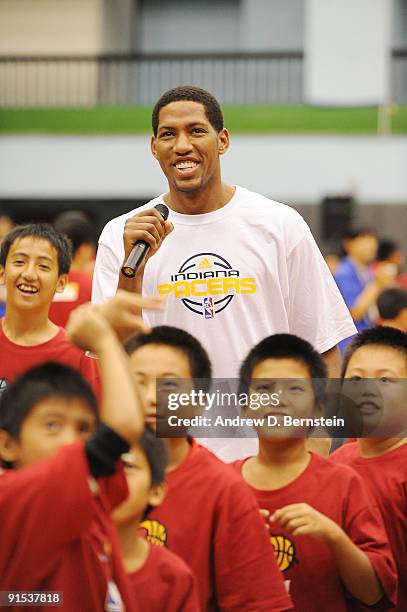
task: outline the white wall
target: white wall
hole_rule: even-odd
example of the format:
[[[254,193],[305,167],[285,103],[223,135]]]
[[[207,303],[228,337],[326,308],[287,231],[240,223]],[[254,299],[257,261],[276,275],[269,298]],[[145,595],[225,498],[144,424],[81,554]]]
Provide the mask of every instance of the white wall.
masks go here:
[[[0,0],[0,56],[20,55],[34,57],[43,55],[64,56],[97,55],[101,53],[129,51],[132,47],[133,31],[133,0]],[[0,78],[0,100],[2,106],[12,106],[93,105],[97,100],[99,76],[98,64],[92,61],[75,64],[72,70],[70,65],[49,63],[45,61],[40,64],[31,63],[17,64],[9,63],[1,65]],[[71,79],[72,73],[80,78]],[[50,91],[54,94],[50,100]]]
[[[236,182],[276,199],[286,202],[315,203],[326,195],[353,192],[360,203],[407,203],[407,174],[405,170],[407,155],[407,137],[343,136],[238,136],[232,136],[231,148],[222,159],[224,180]],[[158,165],[151,156],[148,136],[52,137],[0,137],[1,198],[47,197],[64,198],[146,198],[164,191],[167,186]]]
[[[305,100],[313,104],[354,105],[369,105],[380,104],[389,100],[390,82],[390,36],[392,3],[388,0],[306,0],[305,21],[305,45],[304,90]]]
[[[0,55],[34,55],[66,54],[73,55],[99,52],[100,48],[101,16],[99,0],[34,0],[0,0]]]

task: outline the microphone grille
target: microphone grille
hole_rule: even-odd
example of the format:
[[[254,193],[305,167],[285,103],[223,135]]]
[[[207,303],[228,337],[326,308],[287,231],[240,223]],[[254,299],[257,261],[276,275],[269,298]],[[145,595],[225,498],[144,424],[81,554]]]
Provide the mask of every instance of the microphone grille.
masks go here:
[[[164,204],[157,204],[154,208],[160,213],[164,220],[167,220],[169,215],[169,208]]]

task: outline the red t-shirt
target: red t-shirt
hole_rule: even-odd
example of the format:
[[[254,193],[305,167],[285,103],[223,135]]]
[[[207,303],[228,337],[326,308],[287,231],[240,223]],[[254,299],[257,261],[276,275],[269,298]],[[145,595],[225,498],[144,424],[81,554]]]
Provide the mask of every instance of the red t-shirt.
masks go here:
[[[196,580],[192,571],[181,558],[162,546],[151,545],[149,555],[144,565],[138,570],[129,574],[130,581],[133,595],[142,610],[148,612],[200,612],[200,607]]]
[[[167,474],[168,492],[163,504],[151,512],[149,520],[142,523],[151,542],[165,545],[187,562],[197,577],[202,610],[225,610],[229,612],[262,611],[273,612],[291,610],[292,606],[266,535],[266,531],[253,495],[231,468],[223,463],[207,449],[191,440],[191,448],[188,455],[178,467]]]
[[[71,271],[68,275],[68,281],[63,292],[55,294],[51,306],[49,313],[49,317],[52,322],[58,326],[65,327],[71,312],[79,305],[91,301],[92,285],[92,279],[91,275],[83,272],[75,271]]]
[[[375,499],[382,514],[388,537],[391,545],[399,576],[398,597],[396,610],[400,612],[407,612],[407,443],[378,457],[363,458],[359,455],[358,443],[350,443],[341,447],[331,455],[331,460],[349,465],[359,473]]]
[[[61,328],[57,334],[52,339],[40,344],[29,346],[25,346],[19,345],[9,340],[5,335],[0,321],[0,379],[4,379],[7,381],[12,381],[21,374],[32,367],[37,366],[48,361],[55,361],[72,367],[80,371],[84,377],[92,387],[98,398],[100,395],[100,377],[98,364],[97,360],[87,356],[84,352],[75,346],[67,339],[65,331]]]
[[[109,479],[99,480],[99,491],[97,495],[92,494],[89,484],[89,468],[82,442],[62,447],[54,457],[37,462],[23,469],[4,471],[0,476],[0,590],[41,591],[63,591],[64,606],[45,608],[51,610],[69,612],[110,610],[105,605],[107,599],[113,606],[118,590],[128,612],[139,608],[129,594],[129,583],[122,564],[116,535],[110,519],[110,513],[113,507],[125,499],[128,494],[127,484],[123,471],[119,468],[117,474]],[[114,497],[109,494],[109,480],[114,480]]]
[[[260,508],[268,510],[271,514],[276,510],[290,504],[306,503],[338,523],[356,545],[367,554],[389,599],[394,600],[397,579],[395,567],[380,514],[358,474],[346,466],[334,464],[317,454],[312,454],[310,463],[301,475],[289,484],[276,490],[258,490],[250,487],[255,494]],[[325,543],[309,536],[294,536],[275,522],[271,524],[270,539],[280,568],[289,582],[289,591],[294,603],[295,609],[301,612],[319,612],[323,611],[338,612],[360,609],[360,605],[346,593],[330,551]],[[233,463],[234,468],[241,474],[244,459]]]

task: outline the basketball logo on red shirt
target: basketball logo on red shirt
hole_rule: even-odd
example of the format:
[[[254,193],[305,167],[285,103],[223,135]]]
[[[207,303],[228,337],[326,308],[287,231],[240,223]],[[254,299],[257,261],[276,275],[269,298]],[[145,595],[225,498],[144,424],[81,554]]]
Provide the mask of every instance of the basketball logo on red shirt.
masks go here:
[[[164,525],[158,521],[154,520],[146,520],[141,523],[140,527],[145,530],[145,536],[148,541],[153,544],[161,546],[166,546],[167,538],[167,531]]]
[[[297,560],[296,556],[296,552],[294,542],[285,536],[280,534],[281,535],[271,535],[270,541],[274,549],[275,554],[277,562],[279,569],[283,572],[289,569]]]

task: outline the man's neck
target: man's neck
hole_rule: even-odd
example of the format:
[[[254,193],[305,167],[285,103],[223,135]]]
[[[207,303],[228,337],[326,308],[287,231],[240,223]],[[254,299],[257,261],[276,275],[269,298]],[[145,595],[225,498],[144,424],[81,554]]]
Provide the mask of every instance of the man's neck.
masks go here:
[[[147,560],[150,550],[150,544],[138,534],[139,525],[137,520],[133,520],[129,523],[121,526],[117,530],[120,546],[123,563],[127,573],[134,572],[142,568]]]
[[[243,471],[243,475],[246,481],[255,488],[267,490],[273,490],[278,489],[291,483],[304,472],[310,461],[311,455],[307,450],[304,439],[281,439],[277,442],[259,438],[259,452],[257,456],[251,458],[244,464]]]
[[[58,326],[51,322],[48,317],[48,313],[27,311],[10,314],[6,312],[2,324],[3,332],[10,341],[23,346],[30,346],[40,344],[48,341],[55,337],[59,330]]]
[[[389,452],[407,443],[407,437],[399,438],[374,439],[366,438],[362,438],[358,439],[358,445],[361,457],[366,458],[370,458],[380,456]]]
[[[232,198],[235,192],[235,188],[227,184],[220,183],[206,188],[201,191],[190,193],[177,191],[170,187],[170,191],[163,198],[165,203],[174,211],[179,213],[192,215],[197,214],[201,214],[213,212],[225,206]]]
[[[169,461],[168,462],[167,471],[171,471],[177,468],[182,462],[188,454],[191,447],[189,442],[187,438],[166,438],[165,440],[167,448]]]

